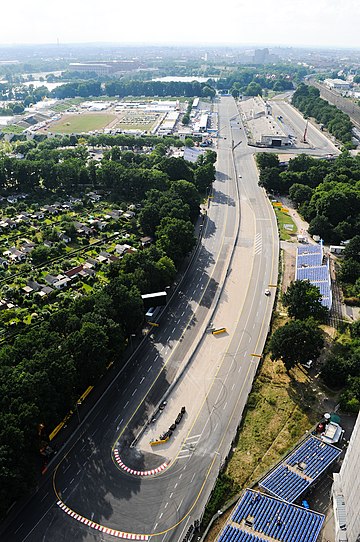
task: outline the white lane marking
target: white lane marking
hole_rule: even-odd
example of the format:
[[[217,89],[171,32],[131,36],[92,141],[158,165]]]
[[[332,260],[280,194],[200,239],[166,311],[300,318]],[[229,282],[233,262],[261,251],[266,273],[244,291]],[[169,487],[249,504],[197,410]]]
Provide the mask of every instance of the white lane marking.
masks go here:
[[[171,499],[173,495],[173,492],[172,492],[169,497],[169,499]]]
[[[163,542],[167,536],[168,532],[167,534],[166,532],[162,540]]]
[[[184,316],[185,312],[184,310],[181,315],[182,316]]]
[[[172,331],[172,333],[174,333],[176,329],[176,327],[174,327]]]
[[[233,384],[231,389],[233,390],[235,386],[235,383]]]
[[[81,473],[81,469],[79,469],[76,474],[77,475],[79,475]]]
[[[124,406],[125,409],[128,405],[129,403],[129,402],[128,400]]]
[[[104,419],[105,421],[108,417],[108,414],[106,414],[106,417],[105,415]]]
[[[179,510],[184,499],[184,497],[180,502],[177,508],[177,512]]]
[[[181,479],[182,475],[181,473],[179,476],[179,481]]]
[[[168,505],[168,502],[166,502],[165,506],[164,504],[164,509],[166,509]]]
[[[64,473],[69,469],[71,465],[69,463],[66,467],[66,468],[63,469],[63,473]]]
[[[168,343],[171,337],[171,335],[170,335],[167,340]]]
[[[23,522],[14,532],[15,535],[21,528],[24,524]]]
[[[154,529],[153,530],[155,531],[158,524],[157,522],[154,526]]]
[[[132,394],[132,398],[137,391],[137,388],[135,388]]]
[[[140,385],[141,385],[145,378],[146,377],[142,377],[141,382],[140,380]]]
[[[196,473],[193,474],[190,484],[191,483],[192,483],[195,477]]]
[[[218,424],[217,422],[213,430],[214,431],[215,431],[218,425]]]
[[[189,516],[186,522],[182,531],[178,540],[182,540],[183,538],[183,533],[186,531],[188,522],[190,521],[190,516]]]
[[[71,482],[70,480],[70,485],[74,482],[74,478],[72,478]]]
[[[188,441],[196,438],[201,437],[201,434],[197,434],[199,435],[195,435],[187,438],[186,441]]]
[[[154,359],[155,362],[159,357],[159,354],[158,353]]]
[[[160,519],[161,519],[163,515],[163,512],[162,511],[160,515],[159,518]]]
[[[145,357],[144,361],[147,361],[148,357],[149,359],[150,354],[149,354]]]
[[[178,484],[177,482],[174,486],[174,488],[175,490]]]
[[[49,492],[45,493],[45,494],[41,500],[41,502],[43,502],[49,494]]]
[[[99,428],[96,428],[91,434],[91,436],[94,436],[96,432],[97,432]]]
[[[65,493],[67,491],[67,487],[63,489],[62,493]]]
[[[192,454],[188,454],[186,455],[182,455],[180,456],[179,454],[178,458],[179,460],[182,459],[186,458],[191,457]]]
[[[81,451],[85,450],[84,449],[87,445],[87,443],[85,443],[80,450]]]
[[[152,365],[150,365],[147,371],[149,373],[152,368]]]
[[[130,382],[130,384],[134,381],[135,377],[133,377]]]

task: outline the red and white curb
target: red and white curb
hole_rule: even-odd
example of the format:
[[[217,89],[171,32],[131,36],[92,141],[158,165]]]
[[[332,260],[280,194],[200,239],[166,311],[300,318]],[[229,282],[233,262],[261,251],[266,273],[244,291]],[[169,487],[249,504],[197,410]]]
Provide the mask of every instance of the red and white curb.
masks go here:
[[[169,466],[170,462],[170,461],[164,463],[155,469],[150,470],[142,471],[135,470],[128,467],[123,463],[120,457],[119,453],[117,449],[115,449],[114,452],[114,456],[116,461],[121,468],[122,469],[128,473],[137,476],[150,476],[155,475],[163,471]]]
[[[98,531],[115,537],[120,538],[131,540],[144,541],[148,541],[150,537],[148,535],[140,534],[128,533],[109,528],[98,524],[76,513],[69,508],[60,500],[56,502],[58,506],[71,517],[84,524]]]

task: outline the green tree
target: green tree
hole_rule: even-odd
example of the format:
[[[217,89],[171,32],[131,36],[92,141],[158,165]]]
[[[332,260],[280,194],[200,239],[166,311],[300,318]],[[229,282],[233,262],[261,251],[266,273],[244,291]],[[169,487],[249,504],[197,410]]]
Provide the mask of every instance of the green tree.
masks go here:
[[[304,203],[310,201],[313,191],[311,187],[301,184],[295,183],[290,187],[289,194],[291,200],[295,203],[296,207],[298,207]]]
[[[166,255],[170,257],[176,265],[180,264],[184,257],[192,250],[196,243],[196,239],[194,235],[194,228],[191,222],[173,218],[167,217],[162,219],[162,220],[156,231],[156,236],[157,238],[156,245],[159,249],[164,251]]]
[[[290,321],[275,331],[272,336],[269,345],[272,360],[281,359],[288,371],[298,363],[304,363],[311,359],[317,358],[321,349],[324,345],[324,341],[321,330],[318,327],[314,319],[310,318],[304,321],[300,320]]]
[[[328,309],[321,304],[322,297],[319,289],[307,280],[298,280],[292,282],[283,295],[283,304],[287,307],[289,316],[296,319],[304,320],[311,317],[319,321],[324,321],[328,314]]]

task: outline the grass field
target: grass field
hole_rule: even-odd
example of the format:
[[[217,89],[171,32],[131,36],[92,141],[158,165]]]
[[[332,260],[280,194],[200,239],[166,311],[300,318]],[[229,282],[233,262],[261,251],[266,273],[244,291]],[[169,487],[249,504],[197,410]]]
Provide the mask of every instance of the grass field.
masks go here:
[[[277,220],[279,231],[281,241],[282,240],[287,240],[291,239],[291,235],[295,235],[297,232],[297,228],[294,222],[287,212],[283,211],[281,206],[274,205],[274,208]]]
[[[102,129],[108,125],[112,121],[116,119],[116,116],[108,113],[96,113],[92,114],[88,113],[73,115],[64,115],[62,119],[49,126],[48,130],[51,132],[68,134],[85,132]]]
[[[5,126],[2,126],[0,129],[1,132],[6,133],[12,133],[19,134],[23,132],[24,130],[24,128],[20,126],[16,125],[9,125]]]

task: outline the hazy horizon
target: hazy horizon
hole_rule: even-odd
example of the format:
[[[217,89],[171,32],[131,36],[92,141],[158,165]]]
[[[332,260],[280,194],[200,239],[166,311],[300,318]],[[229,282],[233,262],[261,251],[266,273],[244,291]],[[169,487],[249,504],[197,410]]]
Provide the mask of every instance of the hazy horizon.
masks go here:
[[[29,3],[24,0],[17,0],[18,20],[13,22],[13,7],[6,4],[2,7],[2,20],[12,22],[1,29],[0,46],[37,45],[70,45],[106,43],[127,46],[183,46],[278,47],[294,47],[328,49],[360,49],[360,3],[356,0],[343,0],[340,10],[338,0],[305,0],[295,3],[288,0],[278,0],[275,6],[261,0],[253,4],[240,0],[230,0],[223,6],[209,3],[195,3],[185,0],[179,6],[170,8],[166,0],[140,1],[136,3],[136,13],[128,3],[120,4],[115,0],[107,0],[99,5],[96,0],[87,0],[86,4],[77,0],[63,0],[61,4],[49,7],[48,1],[39,0]]]

